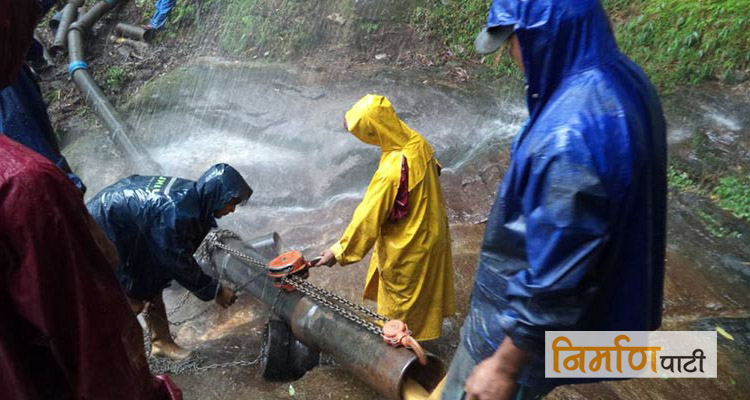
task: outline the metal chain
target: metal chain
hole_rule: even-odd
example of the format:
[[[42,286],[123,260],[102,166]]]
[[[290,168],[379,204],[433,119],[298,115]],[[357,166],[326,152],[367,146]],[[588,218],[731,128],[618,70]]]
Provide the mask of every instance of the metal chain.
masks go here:
[[[378,336],[382,336],[382,329],[373,323],[362,318],[342,307],[333,303],[328,299],[315,291],[304,285],[298,285],[298,282],[302,280],[297,277],[286,277],[282,281],[293,286],[302,293],[308,296],[317,302],[328,307],[334,311],[370,332]]]
[[[205,366],[197,366],[192,370],[199,372],[220,368],[239,367],[248,367],[256,364],[260,362],[261,357],[260,355],[253,360],[247,360],[237,361],[222,363],[218,363]]]
[[[175,326],[180,326],[185,324],[196,320],[206,314],[211,310],[213,309],[213,305],[210,305],[198,313],[184,320],[178,321],[168,321],[170,325]]]
[[[259,354],[254,360],[244,360],[221,363],[217,363],[206,365],[200,365],[202,358],[192,357],[186,360],[177,361],[164,358],[149,357],[149,364],[151,371],[156,374],[167,373],[177,374],[190,373],[197,373],[215,369],[221,369],[235,367],[247,367],[255,365],[259,363],[262,358]]]
[[[189,297],[190,293],[191,292],[187,291],[186,292],[183,297],[176,306],[171,309],[166,316],[170,317],[172,316],[182,308],[186,303]]]
[[[371,322],[355,314],[357,312],[379,321],[387,322],[389,319],[370,310],[354,303],[317,286],[298,277],[290,275],[282,278],[282,283],[290,285],[319,303],[328,307],[356,324],[361,326],[370,332],[382,337],[382,328]],[[210,237],[205,250],[201,257],[210,257],[210,251],[209,247],[220,248],[243,262],[263,268],[267,268],[266,263],[260,261],[226,245],[219,240],[227,237],[235,239],[241,239],[234,233],[227,230],[220,230]],[[331,299],[345,306],[336,305]]]
[[[372,311],[364,306],[356,304],[333,293],[323,288],[314,285],[307,281],[294,276],[290,277],[294,279],[297,284],[306,286],[316,291],[327,297],[335,300],[365,315],[378,321],[388,322],[389,318]]]

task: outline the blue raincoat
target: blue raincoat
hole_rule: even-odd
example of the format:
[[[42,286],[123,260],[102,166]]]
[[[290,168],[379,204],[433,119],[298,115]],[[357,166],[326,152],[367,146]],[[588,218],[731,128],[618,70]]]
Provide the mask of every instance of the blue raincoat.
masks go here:
[[[47,107],[43,100],[41,92],[28,67],[24,66],[20,71],[18,75],[11,85],[0,91],[0,134],[4,134],[48,159],[66,173],[71,181],[81,190],[85,192],[85,187],[81,181],[71,170],[66,160],[61,154],[60,149],[47,113]]]
[[[214,213],[222,208],[233,199],[247,200],[253,192],[238,172],[228,164],[217,164],[204,173],[197,182],[173,177],[133,175],[105,188],[87,203],[88,210],[117,248],[120,260],[117,276],[129,297],[145,300],[152,299],[168,286],[173,279],[204,301],[214,299],[219,287],[217,281],[202,272],[192,255],[211,228],[216,227]]]
[[[665,122],[658,96],[641,69],[620,52],[599,0],[538,0],[534,1],[504,0],[492,2],[487,26],[513,26],[521,46],[527,84],[527,102],[530,118],[512,143],[511,162],[499,190],[487,224],[468,316],[464,326],[463,343],[477,362],[492,355],[507,334],[517,346],[532,353],[532,360],[521,374],[519,383],[533,387],[547,387],[570,382],[544,379],[543,358],[544,331],[549,330],[654,330],[660,326],[665,252],[666,188],[666,143]]]
[[[153,29],[157,30],[161,30],[165,25],[170,14],[176,3],[176,0],[157,0],[155,4],[155,12],[149,24]]]

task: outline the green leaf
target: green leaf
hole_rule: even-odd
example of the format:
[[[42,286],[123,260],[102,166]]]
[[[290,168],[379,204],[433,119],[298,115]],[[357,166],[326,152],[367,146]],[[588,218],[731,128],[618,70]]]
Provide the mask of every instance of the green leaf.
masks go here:
[[[733,336],[725,330],[717,325],[716,327],[716,331],[722,336],[727,339],[733,341],[735,340]]]

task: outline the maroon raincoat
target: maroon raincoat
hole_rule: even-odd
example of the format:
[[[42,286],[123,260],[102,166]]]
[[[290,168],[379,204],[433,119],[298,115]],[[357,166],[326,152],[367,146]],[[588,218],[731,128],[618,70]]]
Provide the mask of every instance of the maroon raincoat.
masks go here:
[[[80,193],[62,172],[48,160],[4,136],[0,136],[0,399],[170,399],[163,382],[150,374],[143,349],[142,331],[113,272],[111,264],[101,250],[89,228],[89,217]]]

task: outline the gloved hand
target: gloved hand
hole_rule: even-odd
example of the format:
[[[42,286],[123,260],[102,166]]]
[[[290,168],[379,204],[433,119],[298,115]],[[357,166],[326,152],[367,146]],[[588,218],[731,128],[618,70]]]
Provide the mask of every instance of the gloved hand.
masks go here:
[[[232,305],[236,301],[237,297],[232,289],[222,285],[217,295],[215,300],[217,304],[224,308],[227,308]]]

